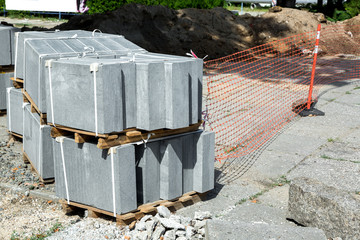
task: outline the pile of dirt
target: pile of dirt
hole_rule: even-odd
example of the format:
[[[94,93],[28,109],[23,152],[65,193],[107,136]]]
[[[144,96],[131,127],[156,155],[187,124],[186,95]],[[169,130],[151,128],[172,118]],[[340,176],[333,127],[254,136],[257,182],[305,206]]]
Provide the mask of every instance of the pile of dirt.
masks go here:
[[[192,9],[172,10],[163,6],[147,6],[135,4],[129,4],[114,11],[104,14],[75,16],[65,23],[55,28],[62,30],[80,29],[85,30],[90,30],[99,29],[105,33],[121,34],[126,38],[149,51],[180,55],[185,55],[191,48],[200,58],[209,55],[209,59],[214,59],[224,56],[281,38],[315,30],[319,22],[322,21],[321,15],[317,15],[309,12],[293,9],[284,8],[279,13],[268,12],[259,17],[253,17],[248,14],[237,16],[225,9],[221,8],[216,8],[208,10],[200,9]]]

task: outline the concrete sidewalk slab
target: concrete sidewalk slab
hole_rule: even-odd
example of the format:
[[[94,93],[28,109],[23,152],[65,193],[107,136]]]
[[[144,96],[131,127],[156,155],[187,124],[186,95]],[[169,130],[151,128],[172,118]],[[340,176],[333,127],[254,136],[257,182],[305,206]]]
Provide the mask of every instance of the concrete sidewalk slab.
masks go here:
[[[225,240],[254,240],[265,239],[288,240],[325,240],[327,239],[323,231],[315,228],[311,228],[291,227],[285,226],[271,225],[264,223],[248,223],[239,221],[235,222],[224,221],[216,220],[208,220],[206,227],[206,240],[216,240],[220,239]]]

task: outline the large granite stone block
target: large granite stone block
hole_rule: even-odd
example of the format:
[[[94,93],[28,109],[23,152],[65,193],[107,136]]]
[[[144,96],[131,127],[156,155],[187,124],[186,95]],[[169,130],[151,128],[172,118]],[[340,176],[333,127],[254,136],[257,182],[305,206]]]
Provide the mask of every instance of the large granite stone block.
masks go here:
[[[96,144],[89,143],[77,144],[74,140],[69,138],[60,137],[53,141],[54,151],[55,173],[56,185],[55,190],[58,197],[119,214],[125,213],[137,209],[136,192],[135,161],[135,153],[133,145],[126,145],[113,148],[109,150],[102,150],[97,148]]]
[[[11,88],[7,88],[7,121],[8,131],[22,135],[23,135],[23,96],[22,91],[23,90],[12,87]]]
[[[41,178],[46,179],[54,178],[54,167],[53,156],[52,139],[50,135],[51,127],[47,125],[40,125],[40,116],[36,113],[32,113],[31,110],[30,104],[26,104],[24,107],[23,120],[23,149],[31,161],[33,166],[39,174]]]
[[[339,237],[342,239],[360,239],[360,230],[359,226],[360,220],[360,196],[355,191],[351,192],[327,185],[317,180],[309,178],[296,178],[292,180],[289,191],[288,214],[288,218],[293,220],[300,224],[310,227],[316,227],[323,230],[329,239]],[[360,184],[354,182],[355,186]]]
[[[9,78],[13,77],[13,72],[0,72],[0,110],[5,110],[7,107],[7,103],[6,105],[7,99],[7,88],[12,87],[12,82]]]

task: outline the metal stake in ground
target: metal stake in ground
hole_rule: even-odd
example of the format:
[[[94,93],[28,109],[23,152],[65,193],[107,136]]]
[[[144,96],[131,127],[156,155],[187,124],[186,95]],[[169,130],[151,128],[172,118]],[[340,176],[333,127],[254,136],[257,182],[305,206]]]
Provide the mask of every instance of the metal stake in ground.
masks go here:
[[[316,67],[317,58],[318,50],[320,35],[321,28],[321,24],[318,24],[316,40],[315,45],[314,53],[314,57],[312,69],[310,85],[307,103],[306,106],[306,108],[299,113],[301,117],[308,116],[323,116],[326,114],[325,113],[321,111],[314,108],[315,102],[312,105],[312,97],[314,80]]]

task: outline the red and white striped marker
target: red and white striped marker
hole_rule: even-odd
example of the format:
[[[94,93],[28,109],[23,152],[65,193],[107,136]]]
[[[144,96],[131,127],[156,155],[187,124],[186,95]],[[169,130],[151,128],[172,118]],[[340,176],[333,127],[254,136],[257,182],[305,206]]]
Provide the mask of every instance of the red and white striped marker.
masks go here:
[[[312,100],[312,96],[313,88],[315,73],[316,65],[318,50],[320,35],[321,28],[321,24],[318,24],[316,40],[315,44],[315,48],[313,54],[314,52],[314,57],[312,69],[310,85],[308,98],[307,105],[306,109],[310,109]]]

